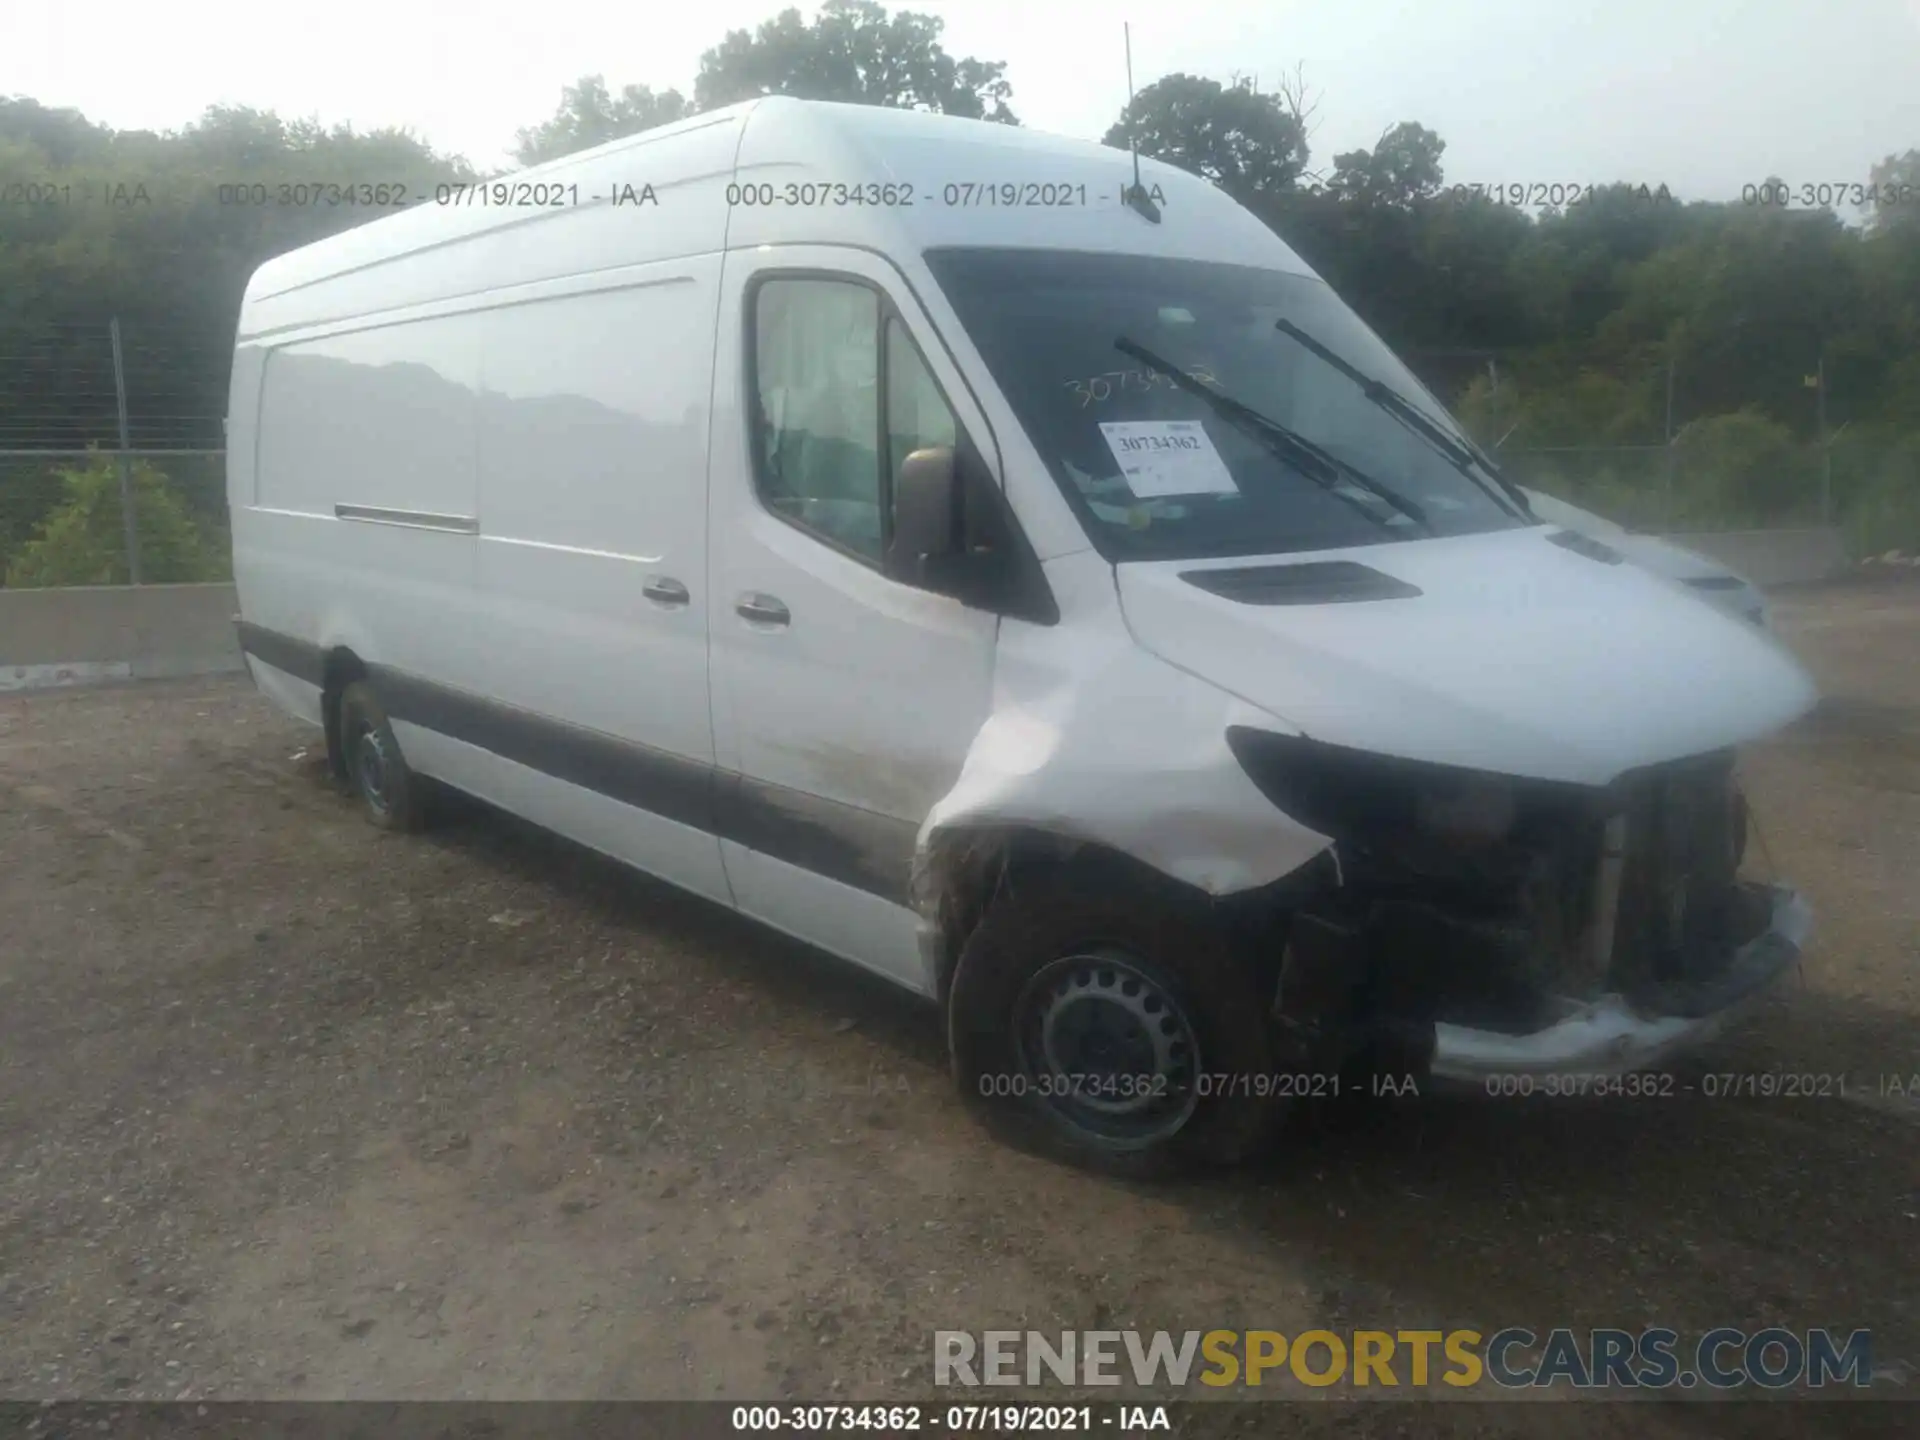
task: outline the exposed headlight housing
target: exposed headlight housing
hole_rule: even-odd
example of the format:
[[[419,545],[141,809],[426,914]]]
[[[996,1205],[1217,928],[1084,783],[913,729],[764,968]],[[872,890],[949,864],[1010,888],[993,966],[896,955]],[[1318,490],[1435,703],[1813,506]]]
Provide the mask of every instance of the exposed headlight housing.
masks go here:
[[[1352,846],[1400,848],[1412,839],[1466,848],[1495,846],[1547,827],[1564,830],[1567,821],[1597,817],[1606,807],[1605,792],[1585,786],[1523,779],[1483,771],[1391,757],[1245,727],[1231,727],[1227,743],[1249,777],[1274,804],[1297,821]]]
[[[1418,826],[1429,834],[1469,844],[1487,844],[1506,838],[1511,832],[1519,812],[1512,782],[1489,777],[1474,777],[1454,783],[1432,785],[1417,792],[1415,809]]]

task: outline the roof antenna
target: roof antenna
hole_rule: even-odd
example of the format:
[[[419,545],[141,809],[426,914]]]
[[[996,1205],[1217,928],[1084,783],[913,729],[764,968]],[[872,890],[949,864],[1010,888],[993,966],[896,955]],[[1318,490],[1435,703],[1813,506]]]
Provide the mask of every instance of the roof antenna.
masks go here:
[[[1133,184],[1123,190],[1122,199],[1124,203],[1152,223],[1159,223],[1161,218],[1160,210],[1152,201],[1141,183],[1138,150],[1134,135],[1134,90],[1131,60],[1130,25],[1123,21],[1123,34],[1125,45],[1127,80],[1129,93],[1128,114],[1128,139],[1133,161]]]

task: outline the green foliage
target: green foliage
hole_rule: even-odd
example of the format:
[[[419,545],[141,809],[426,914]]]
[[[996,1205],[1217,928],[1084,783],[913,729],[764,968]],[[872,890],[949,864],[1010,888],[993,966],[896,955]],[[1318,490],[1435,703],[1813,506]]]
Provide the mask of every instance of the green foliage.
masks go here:
[[[1309,151],[1302,118],[1288,109],[1284,96],[1258,93],[1245,86],[1224,87],[1214,80],[1174,73],[1142,88],[1102,139],[1105,145],[1123,149],[1137,147],[1141,152],[1206,178],[1245,204],[1292,188],[1305,169]]]
[[[1680,492],[1714,511],[1745,516],[1761,523],[1818,520],[1821,484],[1813,451],[1796,441],[1789,428],[1751,408],[1693,421],[1675,436]]]
[[[1496,390],[1489,376],[1477,376],[1461,394],[1456,409],[1461,422],[1484,444],[1503,443],[1521,449],[1585,446],[1606,447],[1656,446],[1662,443],[1662,417],[1659,408],[1658,373],[1650,368],[1628,377],[1587,367],[1562,375],[1549,355],[1528,366],[1509,370]]]
[[[246,279],[267,258],[392,211],[372,201],[374,185],[404,185],[410,198],[430,197],[435,182],[474,177],[466,162],[442,156],[402,130],[359,132],[237,107],[215,107],[176,133],[115,132],[25,100],[0,101],[0,185],[20,186],[21,203],[0,204],[0,433],[20,442],[79,449],[112,433],[112,367],[106,339],[108,317],[121,319],[135,444],[217,445],[216,424],[195,435],[141,433],[145,415],[215,417],[224,414],[233,332]],[[29,184],[44,200],[25,199]]]
[[[593,74],[564,89],[559,109],[548,121],[519,131],[515,155],[523,165],[533,165],[682,119],[693,113],[693,107],[679,91],[670,89],[658,94],[643,85],[627,85],[618,97],[610,96],[603,78]]]
[[[1539,457],[1539,462],[1508,468],[1512,479],[1557,496],[1635,531],[1650,532],[1683,527],[1692,522],[1682,511],[1670,506],[1660,457],[1652,455],[1627,456],[1599,452]]]
[[[1850,552],[1861,557],[1898,549],[1910,554],[1920,552],[1920,429],[1899,434],[1884,428],[1867,430],[1857,436],[1850,430],[1836,439],[1834,450],[1834,483],[1837,510]]]
[[[935,16],[907,11],[892,13],[871,0],[828,0],[810,24],[792,7],[760,25],[755,32],[733,31],[703,56],[694,91],[697,108],[705,111],[762,95],[779,94],[803,98],[936,111],[948,115],[1018,124],[1007,103],[1012,93],[1004,63],[952,58],[939,42],[945,21]]]
[[[1872,225],[1877,229],[1895,229],[1920,230],[1920,149],[1910,149],[1901,154],[1888,156],[1870,170],[1869,183],[1875,193],[1869,206]]]
[[[1444,180],[1441,159],[1446,144],[1437,134],[1415,123],[1403,122],[1387,129],[1372,151],[1356,150],[1335,156],[1335,168],[1327,187],[1335,198],[1347,204],[1365,208],[1392,207],[1408,209],[1438,193]]]
[[[40,525],[36,534],[16,551],[6,569],[5,584],[13,588],[128,584],[118,462],[103,456],[84,465],[60,470],[61,499]],[[163,472],[137,459],[130,465],[143,583],[173,583],[225,579],[229,572],[229,557],[202,531]]]
[[[27,97],[0,97],[0,137],[4,137],[8,145],[33,156],[37,163],[62,169],[106,156],[112,146],[116,132],[88,121],[77,110],[49,108]],[[11,158],[5,150],[0,150],[0,160]]]
[[[776,94],[813,99],[936,111],[957,116],[1018,124],[1007,103],[1011,93],[1003,63],[953,58],[940,43],[944,20],[906,10],[891,14],[873,0],[828,0],[810,23],[791,7],[752,31],[734,30],[703,55],[692,100],[671,89],[657,93],[645,85],[628,85],[615,97],[598,74],[564,88],[557,112],[546,121],[519,131],[515,157],[524,165],[536,164],[747,99]]]

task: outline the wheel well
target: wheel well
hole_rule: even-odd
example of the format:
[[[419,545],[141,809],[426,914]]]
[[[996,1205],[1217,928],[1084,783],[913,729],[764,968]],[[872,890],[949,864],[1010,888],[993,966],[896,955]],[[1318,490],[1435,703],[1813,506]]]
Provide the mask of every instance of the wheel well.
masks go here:
[[[351,684],[366,677],[367,667],[352,651],[343,647],[337,647],[327,652],[324,660],[322,694],[322,715],[327,754],[335,777],[345,780],[346,762],[340,736],[340,701],[345,689]]]
[[[933,931],[936,993],[944,1003],[962,949],[996,898],[1017,886],[1036,883],[1065,868],[1096,871],[1117,886],[1151,890],[1162,888],[1190,899],[1203,893],[1112,847],[1027,827],[987,827],[939,833],[915,863],[913,894],[916,907]]]
[[[1223,897],[1213,896],[1113,847],[1026,827],[987,827],[939,833],[915,863],[913,901],[931,933],[937,997],[945,1003],[961,951],[995,899],[1014,886],[1037,883],[1061,870],[1092,871],[1104,882],[1140,893],[1164,892],[1170,905],[1202,903],[1214,922],[1225,926],[1240,950],[1257,969],[1262,986],[1276,986],[1293,914],[1309,897],[1340,885],[1338,873],[1325,851],[1298,870],[1265,886]]]
[[[1034,829],[996,828],[937,833],[926,850],[915,858],[912,896],[925,924],[931,924],[934,936],[935,992],[944,1004],[962,947],[980,922],[993,898],[1008,886],[1050,866],[1061,864],[1074,851],[1074,842]]]

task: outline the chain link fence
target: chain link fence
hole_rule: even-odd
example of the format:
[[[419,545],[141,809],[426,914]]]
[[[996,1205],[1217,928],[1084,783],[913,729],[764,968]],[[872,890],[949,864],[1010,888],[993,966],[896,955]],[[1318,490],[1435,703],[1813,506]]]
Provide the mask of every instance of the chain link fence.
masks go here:
[[[118,318],[14,324],[0,353],[0,585],[10,588],[216,581],[231,579],[230,531],[225,489],[223,398],[228,359],[198,324],[171,323],[162,315],[124,328]]]
[[[225,451],[218,449],[0,449],[0,578],[8,588],[198,582],[231,580],[230,532],[225,485]]]
[[[1771,458],[1773,473],[1730,475],[1719,457],[1704,457],[1675,442],[1667,445],[1503,448],[1495,455],[1508,477],[1523,486],[1550,493],[1637,531],[1694,533],[1752,528],[1791,528],[1832,523],[1831,504],[1822,493],[1822,454],[1818,445],[1795,446]]]
[[[1920,551],[1920,434],[1863,427],[1841,431],[1829,440],[1743,447],[1719,443],[1723,436],[1681,434],[1664,446],[1502,448],[1494,453],[1508,477],[1522,485],[1554,495],[1639,532],[1684,534],[1833,527],[1847,554],[1855,558]]]
[[[1519,484],[1554,495],[1634,530],[1684,534],[1833,527],[1852,557],[1920,549],[1920,425],[1906,421],[1837,418],[1857,396],[1832,393],[1832,375],[1817,357],[1795,381],[1793,400],[1774,404],[1796,416],[1791,427],[1756,401],[1721,396],[1666,357],[1557,356],[1550,370],[1536,360],[1486,350],[1414,350],[1406,353],[1410,364]]]

